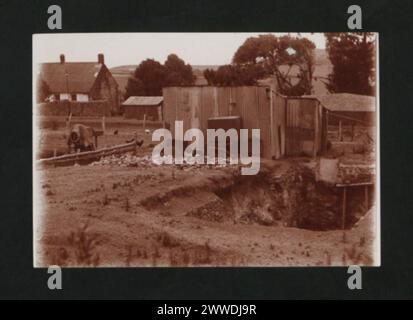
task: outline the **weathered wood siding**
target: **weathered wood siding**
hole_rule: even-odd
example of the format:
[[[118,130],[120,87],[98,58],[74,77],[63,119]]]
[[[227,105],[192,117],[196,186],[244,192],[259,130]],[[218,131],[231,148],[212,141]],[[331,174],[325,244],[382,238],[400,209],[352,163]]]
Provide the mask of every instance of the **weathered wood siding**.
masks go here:
[[[136,119],[143,120],[144,118],[145,113],[146,115],[146,120],[155,121],[156,121],[160,120],[161,108],[160,106],[132,106],[124,105],[123,107],[124,113],[124,117],[127,119]]]
[[[231,87],[214,87],[205,86],[201,87],[169,87],[163,89],[164,103],[164,109],[163,109],[165,121],[169,124],[172,132],[174,131],[174,120],[182,120],[184,124],[184,131],[193,128],[200,128],[205,134],[207,127],[207,122],[208,118],[221,116],[241,116],[243,124],[243,128],[250,129],[260,129],[260,134],[262,150],[262,156],[269,158],[273,157],[279,158],[285,154],[285,103],[283,98],[277,96],[269,87],[255,86]]]
[[[286,155],[291,156],[301,156],[306,155],[311,156],[315,156],[323,150],[324,146],[325,134],[323,113],[323,109],[318,100],[311,98],[290,98],[286,98],[287,103],[286,112]]]

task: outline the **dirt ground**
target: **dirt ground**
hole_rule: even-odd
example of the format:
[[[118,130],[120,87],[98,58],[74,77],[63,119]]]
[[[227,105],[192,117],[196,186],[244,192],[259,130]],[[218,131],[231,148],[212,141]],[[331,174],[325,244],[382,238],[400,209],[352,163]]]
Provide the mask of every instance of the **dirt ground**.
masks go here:
[[[142,169],[123,167],[74,166],[41,170],[39,206],[43,203],[43,209],[36,212],[38,224],[36,231],[37,264],[118,266],[203,266],[300,266],[360,264],[372,264],[372,253],[373,237],[370,221],[347,232],[344,244],[342,230],[328,231],[314,231],[276,225],[262,225],[255,223],[243,223],[230,218],[202,217],[191,215],[194,209],[217,201],[217,183],[231,184],[231,169],[198,169],[196,175],[189,171],[158,167]],[[286,163],[282,163],[280,170],[285,170]]]
[[[371,265],[375,263],[373,258],[375,213],[374,200],[368,214],[364,215],[355,225],[348,225],[345,233],[336,225],[325,231],[302,228],[303,224],[309,225],[322,211],[327,224],[337,218],[334,212],[339,198],[334,191],[317,199],[314,183],[302,183],[306,171],[297,171],[297,165],[312,167],[311,161],[307,159],[265,161],[261,162],[261,174],[255,177],[240,177],[238,166],[217,167],[207,166],[187,167],[159,166],[143,161],[126,165],[121,157],[91,165],[79,166],[35,168],[34,222],[35,266],[44,266],[55,264],[63,266],[227,266],[321,266],[357,264],[362,265]],[[140,158],[151,153],[151,135],[135,124],[119,127],[109,126],[105,144],[110,145],[122,143],[134,136],[135,132],[145,141],[143,146],[134,156]],[[64,146],[64,127],[53,128],[49,127],[41,130],[40,150],[50,150]],[[290,216],[294,210],[304,212],[303,217]],[[307,201],[316,203],[311,209],[303,206]],[[354,211],[360,206],[352,206]],[[298,183],[300,188],[293,187]]]

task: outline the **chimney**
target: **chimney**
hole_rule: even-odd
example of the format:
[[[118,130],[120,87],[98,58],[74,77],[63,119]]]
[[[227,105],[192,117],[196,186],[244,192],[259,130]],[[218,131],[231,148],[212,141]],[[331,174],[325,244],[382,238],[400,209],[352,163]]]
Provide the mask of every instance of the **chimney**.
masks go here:
[[[60,56],[60,63],[63,63],[61,64],[65,63],[65,56],[66,55],[62,54]]]
[[[100,53],[98,55],[98,63],[100,64],[104,64],[104,54]]]

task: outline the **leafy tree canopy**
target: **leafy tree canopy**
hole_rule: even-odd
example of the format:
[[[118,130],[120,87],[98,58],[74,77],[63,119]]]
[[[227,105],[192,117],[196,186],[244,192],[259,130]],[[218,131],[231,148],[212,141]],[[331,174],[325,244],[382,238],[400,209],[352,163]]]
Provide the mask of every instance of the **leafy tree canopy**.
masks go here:
[[[133,77],[129,78],[126,88],[125,99],[126,99],[130,96],[158,96],[162,95],[162,88],[166,86],[174,86],[191,85],[195,82],[195,77],[192,72],[192,67],[188,64],[187,64],[175,54],[170,54],[163,65],[159,62],[153,59],[148,59],[141,62],[134,72]]]
[[[328,78],[327,89],[331,92],[336,93],[343,92],[368,95],[374,95],[375,87],[375,39],[373,33],[350,33],[344,32],[342,33],[325,33],[326,45],[329,58],[333,66],[332,72]]]
[[[254,85],[257,83],[257,79],[263,78],[263,71],[261,67],[257,65],[248,65],[244,66],[238,65],[225,65],[219,67],[216,71],[211,69],[207,69],[204,71],[204,75],[209,85],[220,86],[233,86]]]
[[[282,94],[289,95],[302,95],[311,93],[311,81],[314,63],[313,51],[315,47],[314,43],[305,38],[287,36],[277,37],[274,35],[269,34],[248,38],[236,51],[233,58],[232,64],[220,67],[217,71],[209,70],[204,71],[204,75],[210,85],[251,85],[256,84],[257,80],[270,76],[275,76],[277,80],[279,89]],[[291,70],[297,70],[294,75]]]

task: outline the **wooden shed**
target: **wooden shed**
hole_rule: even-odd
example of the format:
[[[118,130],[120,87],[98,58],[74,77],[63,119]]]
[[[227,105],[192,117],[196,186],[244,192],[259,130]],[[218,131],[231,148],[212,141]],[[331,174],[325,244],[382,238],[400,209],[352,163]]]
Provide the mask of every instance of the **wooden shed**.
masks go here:
[[[168,87],[163,89],[164,103],[164,119],[170,125],[172,132],[174,128],[173,124],[175,120],[182,120],[184,125],[184,131],[193,128],[200,128],[205,134],[208,127],[208,119],[217,117],[240,116],[242,119],[242,126],[246,129],[261,129],[260,135],[262,148],[261,153],[264,157],[274,157],[278,158],[284,155],[284,139],[283,135],[284,129],[284,123],[283,108],[275,104],[275,94],[269,87],[257,86],[229,87],[196,86],[192,87]],[[273,132],[273,128],[280,126],[280,129]],[[279,132],[283,137],[278,137]]]
[[[327,145],[327,132],[326,111],[325,109],[316,98],[307,97],[284,97],[286,105],[286,155],[291,156],[316,156],[326,149]]]
[[[163,89],[164,102],[163,113],[165,122],[170,125],[171,131],[174,131],[174,121],[183,120],[184,130],[199,128],[205,133],[208,126],[208,118],[239,116],[242,120],[242,126],[246,129],[260,129],[261,147],[262,157],[278,159],[286,155],[300,155],[304,153],[310,155],[318,154],[322,148],[322,108],[316,99],[306,99],[313,102],[308,103],[299,99],[291,99],[277,94],[270,86],[213,87],[209,86],[194,86],[190,87],[168,87]],[[303,115],[307,121],[299,120]],[[307,142],[312,138],[312,143]]]
[[[162,96],[130,96],[122,105],[124,113],[124,117],[130,119],[138,119],[142,120],[144,119],[154,121],[162,120],[162,105],[164,100]]]
[[[375,97],[363,95],[346,93],[332,93],[334,94],[318,95],[316,97],[320,102],[328,111],[328,124],[338,124],[340,120],[343,124],[352,123],[367,125],[375,125],[376,119],[376,101]]]

